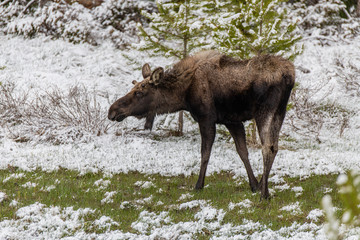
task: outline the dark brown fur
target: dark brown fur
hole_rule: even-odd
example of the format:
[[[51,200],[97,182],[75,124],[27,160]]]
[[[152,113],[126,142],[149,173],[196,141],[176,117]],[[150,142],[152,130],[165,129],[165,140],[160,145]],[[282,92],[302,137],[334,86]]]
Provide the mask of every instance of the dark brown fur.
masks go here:
[[[201,167],[199,177],[195,187],[197,190],[203,188],[207,165],[209,160],[211,149],[215,138],[216,124],[224,124],[229,130],[234,139],[237,151],[243,161],[248,174],[250,185],[252,191],[260,190],[262,198],[269,198],[268,185],[268,177],[276,154],[278,150],[278,142],[279,132],[285,115],[287,103],[294,84],[295,76],[294,67],[291,62],[280,57],[268,55],[262,55],[243,61],[226,56],[214,51],[205,51],[184,59],[165,72],[162,68],[158,68],[151,72],[149,65],[144,65],[143,70],[144,80],[136,84],[129,93],[115,102],[109,109],[109,119],[121,121],[128,116],[135,116],[139,118],[147,117],[147,120],[153,118],[156,114],[160,114],[184,110],[188,111],[199,124],[202,142],[201,147]],[[259,184],[253,173],[248,157],[243,122],[251,119],[255,119],[258,129],[261,142],[264,166],[263,175]]]

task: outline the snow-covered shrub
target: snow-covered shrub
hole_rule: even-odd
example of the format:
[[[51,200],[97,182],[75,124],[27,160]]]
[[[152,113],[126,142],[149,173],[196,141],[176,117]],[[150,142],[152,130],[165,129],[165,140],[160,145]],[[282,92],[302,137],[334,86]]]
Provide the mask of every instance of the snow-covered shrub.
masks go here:
[[[9,123],[13,125],[19,123],[20,123],[20,118],[22,117],[23,107],[27,101],[28,97],[28,95],[24,92],[20,93],[15,93],[15,84],[11,83],[6,83],[0,82],[0,125],[3,125],[5,123]]]
[[[106,29],[109,34],[109,38],[118,46],[122,46],[127,45],[134,42],[134,38],[137,34],[137,23],[139,22],[146,23],[147,20],[139,13],[142,11],[149,12],[153,12],[156,8],[155,4],[148,1],[126,0],[105,0],[101,5],[93,9],[92,13],[95,19]]]
[[[290,99],[289,110],[287,114],[288,123],[289,123],[293,131],[301,135],[311,138],[319,139],[320,132],[322,128],[324,123],[324,119],[319,114],[314,114],[317,107],[317,103],[310,100],[313,93],[312,89],[302,87],[302,86],[297,84],[293,90]]]
[[[84,8],[82,5],[75,3],[71,5],[63,4],[61,3],[49,2],[42,7],[36,8],[32,14],[28,14],[24,16],[19,16],[8,23],[4,30],[7,33],[21,34],[30,37],[38,33],[42,33],[46,35],[54,36],[56,38],[62,37],[76,43],[81,42],[88,42],[95,45],[100,36],[96,36],[100,31],[101,27],[93,18],[88,9]]]
[[[0,125],[7,128],[11,137],[18,141],[30,141],[28,140],[51,142],[57,144],[72,142],[76,140],[85,140],[91,136],[104,134],[114,124],[107,121],[107,110],[98,101],[98,97],[96,92],[91,92],[83,86],[75,86],[70,88],[68,92],[62,92],[58,89],[54,89],[42,92],[38,92],[35,96],[30,97],[22,92],[14,91],[15,86],[10,84],[3,84],[0,90]]]
[[[360,31],[360,26],[359,19],[351,17],[346,8],[346,6],[342,0],[320,0],[312,5],[307,4],[305,0],[301,0],[293,4],[287,4],[288,9],[288,16],[291,21],[296,21],[300,31],[303,36],[322,37],[323,41],[327,39],[323,37],[336,37],[347,38],[352,37]],[[346,16],[343,18],[341,13]]]
[[[321,142],[320,137],[323,128],[337,130],[340,137],[341,137],[345,129],[349,127],[349,119],[354,116],[355,112],[335,102],[329,102],[325,99],[315,101],[312,97],[320,89],[310,89],[297,84],[290,98],[289,110],[287,116],[287,121],[293,131],[300,135],[310,139],[314,139]]]
[[[334,74],[337,79],[339,84],[343,87],[344,91],[347,94],[352,97],[360,97],[360,59],[349,59],[345,57],[341,56],[337,56],[339,57],[334,58]]]
[[[75,43],[82,42],[87,42],[94,45],[98,44],[105,40],[110,39],[118,48],[123,48],[137,40],[136,31],[136,23],[140,21],[146,21],[140,14],[140,10],[150,11],[155,4],[147,1],[123,0],[119,1],[113,0],[107,0],[97,7],[89,9],[80,4],[76,3],[68,4],[64,1],[55,1],[43,0],[39,1],[35,0],[29,2],[21,0],[20,1],[10,0],[0,5],[0,31],[9,34],[19,34],[30,37],[40,33],[58,38],[63,38]]]

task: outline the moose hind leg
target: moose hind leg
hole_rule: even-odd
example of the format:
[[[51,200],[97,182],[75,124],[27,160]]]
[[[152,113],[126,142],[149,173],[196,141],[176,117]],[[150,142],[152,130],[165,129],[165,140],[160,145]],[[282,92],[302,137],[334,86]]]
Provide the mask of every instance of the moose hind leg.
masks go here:
[[[258,182],[254,174],[248,158],[248,152],[246,144],[246,138],[245,131],[244,127],[242,123],[238,124],[232,125],[226,125],[235,142],[236,149],[239,155],[245,166],[249,180],[250,187],[252,191],[253,192],[257,191],[258,187]]]
[[[284,114],[275,113],[275,114],[268,115],[264,118],[257,119],[256,123],[257,123],[259,133],[262,146],[263,164],[263,174],[261,180],[259,184],[259,188],[261,192],[261,198],[267,199],[270,198],[268,187],[268,178],[276,155],[278,151],[278,141],[280,129],[284,118]]]

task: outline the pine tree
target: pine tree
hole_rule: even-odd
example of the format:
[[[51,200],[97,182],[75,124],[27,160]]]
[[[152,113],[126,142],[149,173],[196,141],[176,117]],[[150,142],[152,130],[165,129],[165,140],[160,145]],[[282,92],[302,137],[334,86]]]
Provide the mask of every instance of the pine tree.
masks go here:
[[[158,12],[149,13],[142,10],[142,14],[150,20],[149,29],[145,29],[141,24],[138,25],[143,41],[138,45],[138,49],[145,51],[151,50],[151,55],[164,55],[167,57],[174,57],[178,59],[182,59],[188,56],[189,53],[196,49],[201,48],[208,44],[204,41],[205,31],[205,27],[203,21],[205,16],[200,9],[202,5],[200,0],[185,0],[182,2],[172,3],[174,2],[163,2],[158,0],[156,3],[157,4]]]
[[[216,44],[219,50],[228,54],[242,58],[247,58],[259,54],[272,54],[283,55],[288,58],[292,59],[297,55],[301,53],[302,49],[297,48],[296,44],[302,37],[293,33],[297,24],[286,21],[286,10],[280,6],[284,0],[251,0],[249,1],[228,1],[218,3],[218,9],[223,9],[218,12],[217,16],[212,19],[212,26],[214,32],[213,37]]]
[[[138,26],[142,40],[137,46],[139,50],[151,52],[151,55],[160,55],[168,57],[173,57],[177,59],[184,59],[192,52],[197,49],[200,49],[207,45],[206,38],[206,29],[203,23],[205,16],[201,9],[203,9],[203,1],[195,0],[184,0],[176,2],[162,1],[159,0],[155,3],[157,4],[158,12],[149,13],[144,11],[141,13],[150,20],[149,29],[139,24]],[[182,135],[183,129],[183,111],[179,112],[178,133]]]

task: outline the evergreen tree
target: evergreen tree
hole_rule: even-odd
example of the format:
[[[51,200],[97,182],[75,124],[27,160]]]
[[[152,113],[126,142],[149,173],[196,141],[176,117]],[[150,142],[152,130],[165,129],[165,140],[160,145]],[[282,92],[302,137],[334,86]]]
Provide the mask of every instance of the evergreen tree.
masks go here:
[[[286,17],[286,10],[280,6],[284,0],[251,0],[249,1],[225,1],[217,4],[218,14],[212,19],[213,37],[217,47],[219,50],[228,54],[242,58],[248,58],[255,55],[268,53],[272,54],[283,55],[288,58],[293,59],[296,55],[300,54],[302,49],[297,48],[296,44],[302,37],[293,33],[296,27],[296,23],[291,23],[284,21]]]
[[[173,57],[177,59],[183,59],[196,49],[200,49],[207,45],[205,37],[206,29],[203,23],[205,16],[201,9],[203,9],[203,1],[195,0],[185,0],[174,2],[157,0],[156,5],[157,3],[158,12],[149,13],[144,11],[141,13],[150,20],[149,28],[146,28],[140,24],[138,26],[142,40],[137,46],[138,50],[149,51],[153,55],[160,55],[168,57]],[[182,134],[183,130],[183,112],[179,112],[178,133]]]
[[[203,23],[205,17],[204,12],[201,11],[203,5],[203,1],[195,0],[186,0],[175,2],[157,0],[156,5],[157,3],[158,12],[149,13],[142,10],[142,14],[150,20],[149,28],[145,30],[145,29],[140,23],[138,26],[142,40],[138,47],[138,49],[145,51],[151,50],[151,55],[164,55],[167,57],[174,57],[178,59],[182,59],[186,57],[195,49],[199,49],[203,47],[207,44],[204,38],[206,35],[205,27]]]

